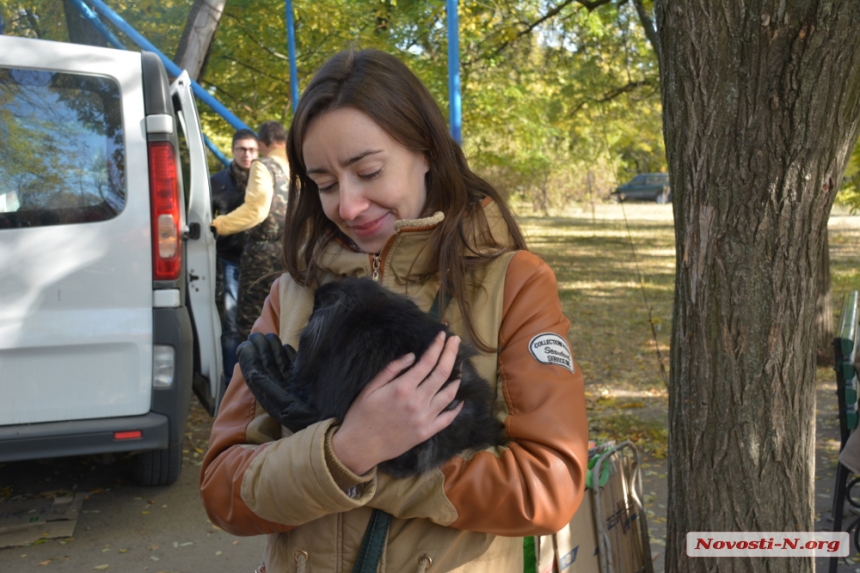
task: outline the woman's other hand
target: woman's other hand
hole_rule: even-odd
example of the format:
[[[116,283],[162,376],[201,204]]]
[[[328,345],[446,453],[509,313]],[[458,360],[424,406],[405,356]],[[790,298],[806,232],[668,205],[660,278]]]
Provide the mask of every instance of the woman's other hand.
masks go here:
[[[382,462],[396,457],[428,439],[451,424],[462,408],[462,403],[450,410],[444,410],[455,398],[460,381],[456,380],[443,388],[453,369],[460,342],[459,337],[453,336],[446,340],[443,331],[416,363],[414,354],[409,354],[392,362],[369,382],[352,404],[341,425],[332,438],[332,447],[335,455],[346,467],[358,475],[363,475]]]

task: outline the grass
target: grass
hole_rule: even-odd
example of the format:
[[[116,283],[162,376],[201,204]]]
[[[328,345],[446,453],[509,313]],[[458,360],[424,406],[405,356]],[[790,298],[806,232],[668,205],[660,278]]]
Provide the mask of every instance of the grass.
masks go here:
[[[578,363],[585,377],[591,440],[632,440],[654,457],[664,457],[666,453],[668,396],[664,375],[668,376],[675,264],[675,241],[671,205],[631,204],[596,205],[594,211],[574,212],[548,217],[538,217],[522,212],[518,217],[531,249],[544,258],[556,273],[563,308],[571,323],[569,337]],[[845,294],[850,290],[860,290],[860,267],[857,256],[860,251],[860,218],[840,215],[832,217],[829,229],[833,311],[837,321]],[[817,375],[831,382],[832,372],[820,367]]]

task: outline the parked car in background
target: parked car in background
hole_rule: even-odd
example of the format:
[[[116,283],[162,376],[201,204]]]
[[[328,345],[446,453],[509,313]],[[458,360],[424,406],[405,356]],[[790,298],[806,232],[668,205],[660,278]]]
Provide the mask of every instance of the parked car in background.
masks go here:
[[[178,479],[182,464],[182,445],[193,388],[212,413],[221,388],[220,325],[214,303],[215,247],[209,228],[211,205],[204,143],[186,72],[170,85],[162,62],[153,54],[5,36],[0,36],[0,393],[0,462],[87,454],[134,453],[134,477],[142,485],[166,485]]]
[[[620,201],[633,200],[654,201],[660,204],[664,204],[671,201],[671,192],[668,173],[647,173],[638,175],[629,182],[616,188],[612,195]]]

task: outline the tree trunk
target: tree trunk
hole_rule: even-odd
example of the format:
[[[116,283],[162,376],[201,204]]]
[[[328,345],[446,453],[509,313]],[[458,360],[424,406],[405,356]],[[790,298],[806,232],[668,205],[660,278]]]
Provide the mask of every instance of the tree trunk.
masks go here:
[[[850,0],[656,0],[656,20],[662,57],[661,73],[665,144],[671,179],[676,231],[676,274],[672,340],[669,409],[669,512],[666,562],[669,573],[813,571],[812,558],[687,558],[685,540],[686,532],[753,531],[813,531],[813,489],[817,275],[825,245],[827,221],[837,187],[860,126],[860,3]]]
[[[818,289],[815,324],[815,330],[817,334],[816,351],[817,365],[822,366],[834,366],[833,348],[834,328],[834,318],[833,314],[829,254],[829,243],[827,234],[825,233],[821,256],[816,275],[816,280]],[[837,184],[837,190],[842,186]]]
[[[173,61],[182,69],[187,70],[191,79],[198,80],[203,74],[217,28],[227,0],[195,0],[190,12]]]
[[[102,35],[81,13],[69,0],[63,0],[63,5],[68,34],[70,42],[80,44],[104,47],[109,47],[108,41]]]

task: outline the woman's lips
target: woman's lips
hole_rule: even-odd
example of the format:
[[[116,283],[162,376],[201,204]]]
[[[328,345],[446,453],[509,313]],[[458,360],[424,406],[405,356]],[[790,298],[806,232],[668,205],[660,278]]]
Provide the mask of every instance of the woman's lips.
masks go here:
[[[377,219],[361,225],[350,225],[349,228],[352,233],[359,237],[368,237],[372,236],[378,232],[382,226],[386,216],[385,214]]]

